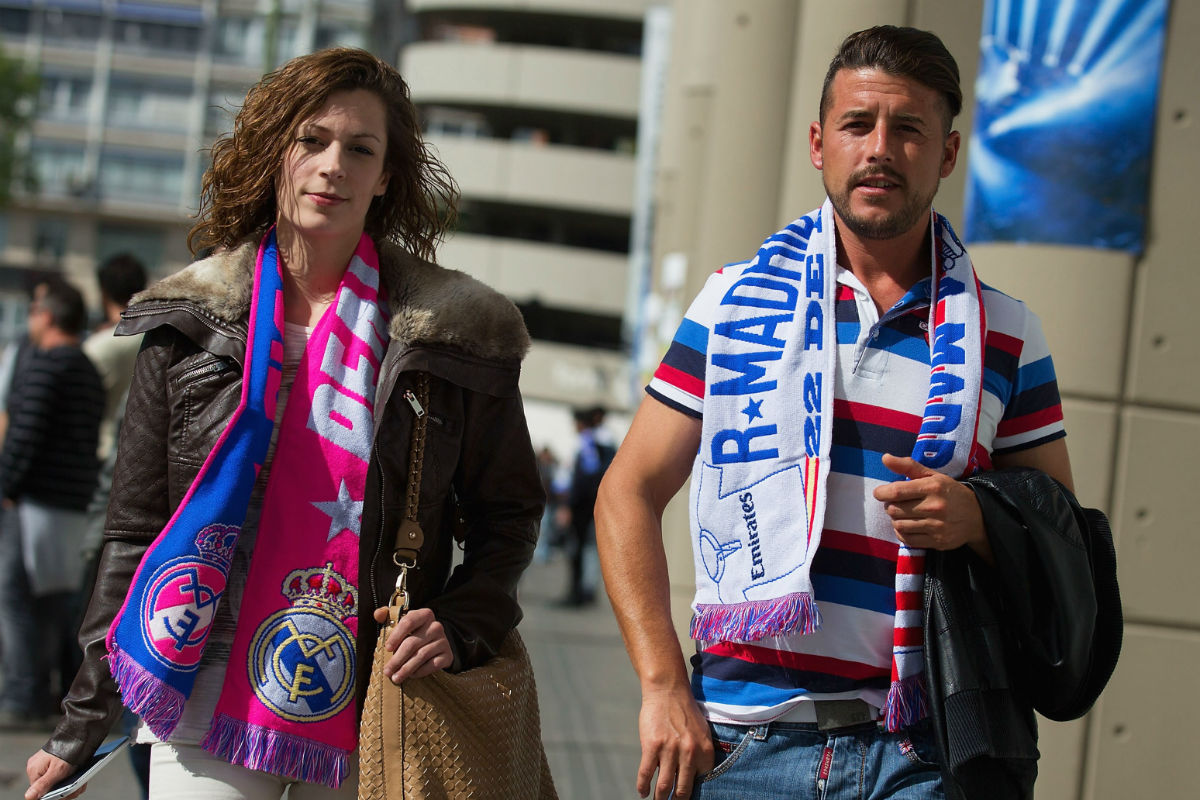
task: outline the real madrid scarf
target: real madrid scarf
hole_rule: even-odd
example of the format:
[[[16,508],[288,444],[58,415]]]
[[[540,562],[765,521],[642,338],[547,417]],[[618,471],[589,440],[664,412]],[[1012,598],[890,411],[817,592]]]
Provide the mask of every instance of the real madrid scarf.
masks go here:
[[[821,624],[809,573],[821,539],[830,466],[836,357],[836,237],[831,203],[824,206],[766,239],[752,260],[722,270],[723,292],[709,337],[701,446],[693,468],[690,503],[697,586],[690,636],[700,641],[755,641],[774,636],[813,633]],[[931,356],[930,388],[912,457],[926,466],[957,477],[971,471],[981,392],[985,325],[979,285],[965,251],[944,217],[932,214],[933,286],[929,320]],[[900,546],[896,578],[896,611],[891,683],[885,710],[885,725],[893,731],[924,716],[921,596],[923,585],[923,552]]]
[[[357,629],[358,538],[372,435],[376,381],[386,343],[386,313],[380,305],[378,263],[374,245],[364,233],[343,276],[334,301],[313,330],[281,418],[231,658],[213,723],[202,747],[233,763],[310,782],[337,786],[347,774],[347,758],[357,745],[354,654]],[[125,702],[161,740],[169,739],[191,689],[258,473],[267,454],[275,421],[283,353],[282,270],[273,229],[262,241],[258,255],[240,403],[179,506],[142,561],[125,602],[107,635],[111,666]]]

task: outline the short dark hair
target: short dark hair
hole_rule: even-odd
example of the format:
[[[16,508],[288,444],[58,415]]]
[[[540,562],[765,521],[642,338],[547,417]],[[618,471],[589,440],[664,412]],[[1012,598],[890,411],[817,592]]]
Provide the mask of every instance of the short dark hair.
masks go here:
[[[52,324],[64,333],[73,336],[79,335],[84,331],[86,323],[86,309],[82,293],[60,276],[51,274],[37,284],[45,287],[44,293],[37,301],[40,308],[50,314]]]
[[[121,307],[127,306],[131,297],[145,288],[147,280],[146,271],[141,261],[129,253],[119,253],[105,260],[97,269],[97,278],[101,292],[107,298]]]
[[[822,124],[831,104],[830,89],[836,74],[843,69],[875,68],[893,75],[910,78],[940,93],[946,104],[945,132],[950,132],[953,118],[961,112],[962,98],[959,70],[956,61],[939,38],[933,33],[909,27],[887,26],[874,27],[851,34],[845,38],[829,66],[822,89],[819,118]]]

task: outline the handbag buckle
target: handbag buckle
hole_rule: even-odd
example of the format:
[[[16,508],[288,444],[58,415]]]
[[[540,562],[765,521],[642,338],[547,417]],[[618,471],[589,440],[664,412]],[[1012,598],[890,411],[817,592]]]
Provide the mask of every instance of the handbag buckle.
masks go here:
[[[389,606],[401,614],[405,613],[409,608],[410,598],[407,588],[408,570],[415,566],[399,558],[394,559],[399,567],[395,588],[389,601]]]

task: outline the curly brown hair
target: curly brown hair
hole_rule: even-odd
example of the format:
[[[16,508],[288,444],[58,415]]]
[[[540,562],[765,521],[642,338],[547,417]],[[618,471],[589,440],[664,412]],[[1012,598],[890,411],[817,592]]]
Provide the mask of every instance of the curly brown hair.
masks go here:
[[[387,118],[387,144],[383,170],[390,176],[385,193],[373,199],[363,229],[377,241],[395,241],[423,259],[434,260],[437,246],[456,217],[459,189],[447,170],[429,150],[420,135],[416,109],[410,99],[408,87],[397,70],[364,49],[338,47],[295,58],[262,78],[247,94],[230,134],[220,136],[211,148],[212,164],[203,176],[198,220],[187,237],[192,254],[207,247],[233,247],[246,239],[260,237],[277,219],[275,180],[299,123],[318,112],[334,92],[362,89],[373,92],[382,100]]]

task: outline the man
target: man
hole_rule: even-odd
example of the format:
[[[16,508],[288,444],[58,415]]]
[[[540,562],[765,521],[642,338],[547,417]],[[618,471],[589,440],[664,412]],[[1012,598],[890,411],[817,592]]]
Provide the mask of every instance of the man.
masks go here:
[[[137,258],[127,253],[120,253],[105,260],[97,269],[97,276],[105,318],[100,327],[83,342],[83,349],[99,373],[104,386],[106,397],[97,456],[103,461],[115,446],[116,413],[123,408],[123,401],[132,379],[134,366],[141,343],[141,336],[118,337],[113,335],[121,314],[127,307],[132,296],[146,287],[146,270]]]
[[[975,493],[957,480],[977,469],[1017,465],[1038,468],[1070,486],[1071,476],[1053,367],[1037,319],[1021,303],[977,284],[965,252],[945,221],[930,211],[939,183],[955,169],[961,141],[951,122],[962,106],[957,66],[936,35],[889,25],[848,36],[826,74],[818,121],[810,126],[810,155],[829,195],[825,205],[766,240],[754,259],[718,270],[690,308],[601,487],[595,514],[604,577],[643,691],[638,792],[685,797],[942,797],[943,787],[925,712],[922,649],[923,549],[969,548],[989,560],[989,543]],[[663,508],[689,477],[697,585],[691,636],[698,641],[691,684],[672,625],[661,526]]]
[[[69,679],[78,663],[72,636],[83,565],[80,549],[86,523],[85,511],[96,485],[97,469],[96,449],[104,396],[98,373],[79,347],[86,317],[82,295],[62,279],[54,276],[35,287],[28,318],[28,332],[32,350],[15,381],[9,403],[10,421],[0,453],[0,495],[3,506],[0,524],[0,639],[3,643],[3,694],[0,698],[0,727],[17,728],[35,726],[52,707],[49,689],[49,674],[56,668]]]
[[[561,604],[568,607],[580,607],[592,604],[595,599],[594,576],[589,580],[587,565],[594,546],[594,509],[601,480],[616,452],[602,426],[606,415],[605,408],[597,407],[575,409],[574,418],[579,440],[579,449],[574,462],[566,502],[563,507],[568,538],[569,580],[567,592]]]

